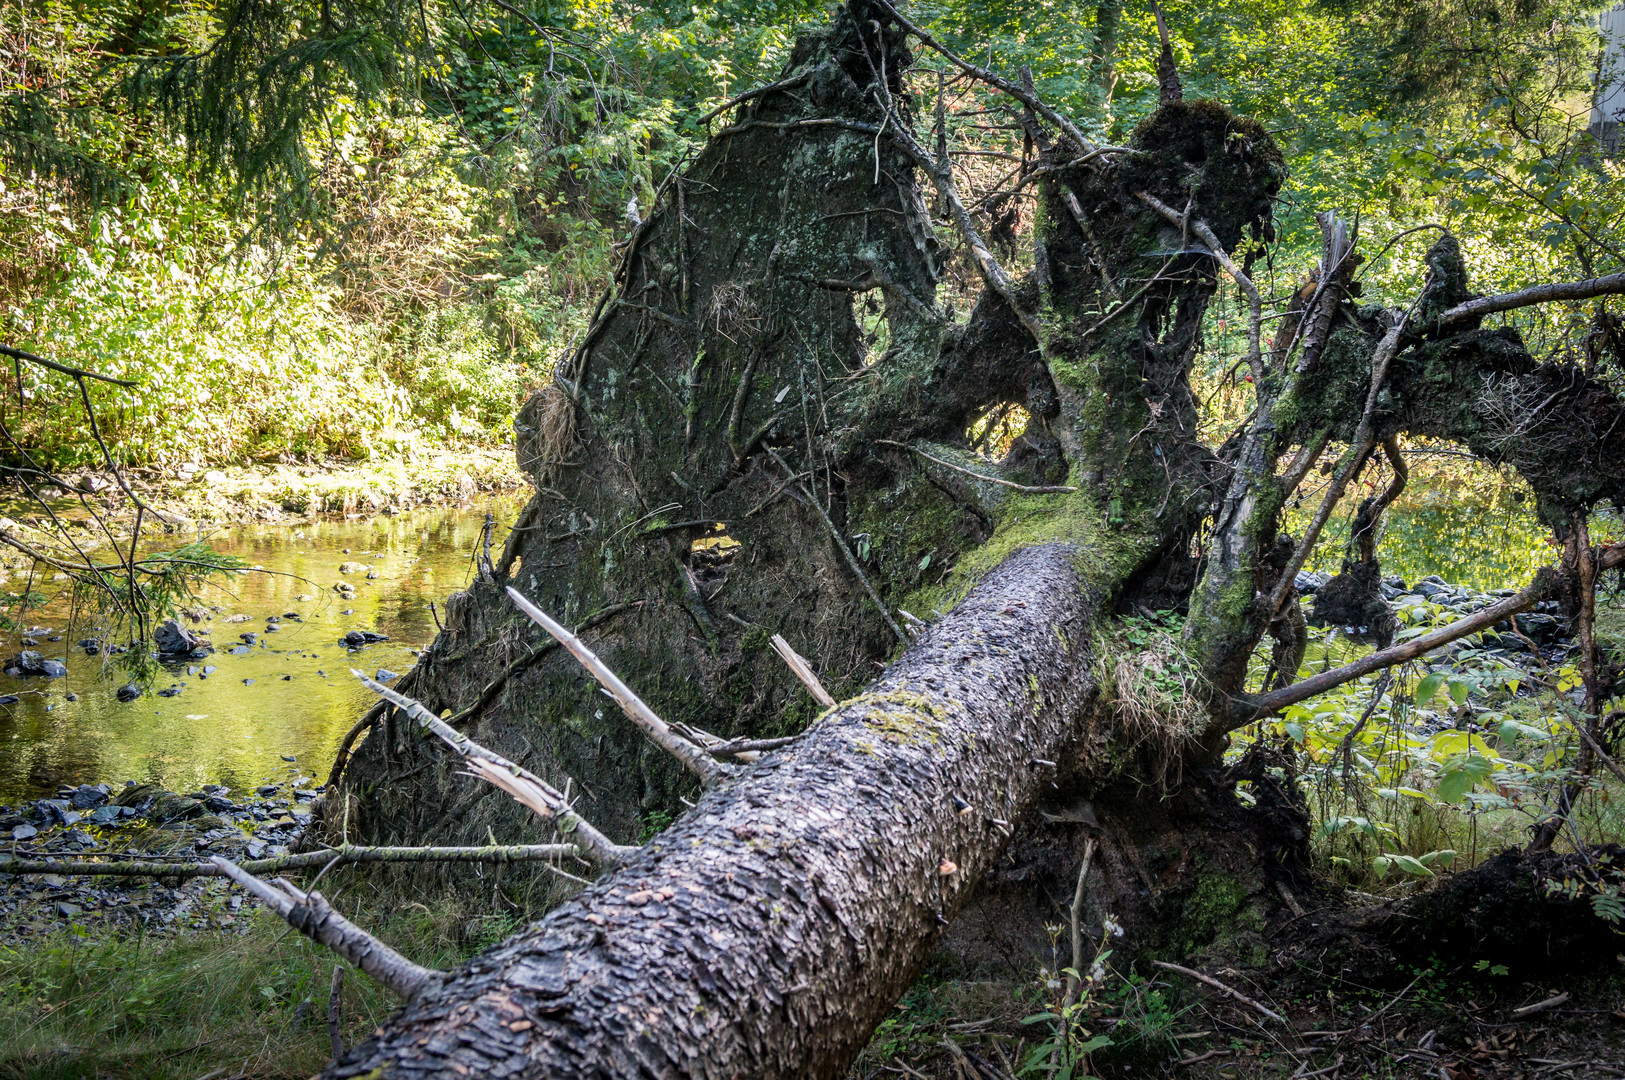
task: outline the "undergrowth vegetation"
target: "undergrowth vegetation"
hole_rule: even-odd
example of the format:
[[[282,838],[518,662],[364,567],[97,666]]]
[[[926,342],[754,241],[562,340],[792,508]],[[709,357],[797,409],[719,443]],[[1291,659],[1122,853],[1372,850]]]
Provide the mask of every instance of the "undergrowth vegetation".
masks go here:
[[[190,1080],[202,1075],[292,1077],[312,1075],[332,1054],[326,1018],[332,969],[344,962],[262,911],[236,917],[237,930],[163,937],[93,938],[74,926],[20,945],[0,946],[0,1077],[12,1080]],[[361,919],[417,962],[446,967],[500,940],[518,926],[512,917],[480,915],[442,903],[437,909],[411,903],[388,905],[371,896]],[[346,971],[341,1020],[346,1043],[360,1040],[399,1005],[395,998],[356,971]],[[210,892],[217,917],[226,914],[226,893]]]

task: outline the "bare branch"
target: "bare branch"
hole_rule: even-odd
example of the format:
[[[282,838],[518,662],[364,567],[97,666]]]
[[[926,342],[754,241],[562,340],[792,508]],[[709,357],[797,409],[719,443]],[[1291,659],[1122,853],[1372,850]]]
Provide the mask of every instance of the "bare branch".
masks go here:
[[[506,590],[511,599],[526,615],[559,641],[608,692],[628,717],[657,745],[669,753],[708,786],[729,773],[729,767],[715,760],[699,745],[675,732],[574,634],[554,620],[510,585]]]
[[[304,893],[283,881],[275,885],[264,882],[219,855],[209,860],[223,874],[247,889],[296,929],[318,943],[326,946],[403,999],[409,1001],[425,989],[439,984],[446,973],[418,965],[343,917],[317,892]]]
[[[579,856],[578,845],[560,844],[466,847],[388,847],[345,844],[313,851],[242,862],[239,868],[255,874],[276,873],[332,864],[365,863],[474,862],[504,864]],[[169,877],[184,878],[225,876],[210,863],[146,859],[117,862],[99,860],[52,859],[29,859],[0,854],[0,874],[132,877]]]
[[[1442,329],[1464,320],[1497,312],[1549,302],[1580,300],[1601,295],[1625,293],[1625,271],[1610,275],[1571,282],[1546,284],[1507,293],[1496,294],[1465,302],[1448,309],[1438,316],[1437,325]]]
[[[1135,195],[1174,225],[1194,232],[1213,256],[1247,296],[1249,305],[1249,338],[1247,362],[1257,386],[1262,387],[1263,372],[1261,352],[1262,300],[1259,291],[1248,275],[1230,257],[1217,237],[1206,223],[1175,210],[1147,192],[1141,191]]]
[[[1231,700],[1229,730],[1235,729],[1362,676],[1421,656],[1434,649],[1486,628],[1532,607],[1550,593],[1555,579],[1553,570],[1549,566],[1538,572],[1530,585],[1516,594],[1429,633],[1390,648],[1373,652],[1351,663],[1320,673],[1302,681],[1262,695],[1237,695]]]
[[[438,736],[469,763],[472,774],[499,787],[544,818],[555,819],[555,828],[570,837],[585,859],[600,869],[616,867],[636,848],[616,844],[576,814],[562,793],[540,777],[477,743],[452,727],[417,701],[378,683],[359,671],[350,670],[366,686]]]
[[[133,381],[117,379],[91,371],[62,364],[23,350],[0,344],[0,354],[42,366],[54,371],[76,378],[90,378],[121,387],[132,388],[138,385]]]
[[[804,658],[797,653],[781,635],[775,634],[771,639],[771,644],[776,653],[781,657],[794,675],[805,685],[809,692],[818,703],[826,708],[835,707],[836,701],[823,686]]]

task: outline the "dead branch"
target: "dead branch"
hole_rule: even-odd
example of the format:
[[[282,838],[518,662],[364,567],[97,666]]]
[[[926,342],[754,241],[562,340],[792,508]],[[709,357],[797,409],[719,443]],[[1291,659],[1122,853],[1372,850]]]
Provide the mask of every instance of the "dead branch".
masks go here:
[[[627,716],[658,746],[665,750],[709,786],[726,776],[731,769],[710,756],[701,745],[679,735],[639,697],[575,635],[554,620],[510,585],[505,590],[516,606],[563,645],[609,693]]]
[[[470,847],[392,847],[343,844],[312,851],[238,863],[244,871],[260,874],[355,863],[416,863],[431,862],[507,864],[579,856],[579,847],[574,844],[559,844]],[[173,877],[181,879],[224,876],[213,864],[193,861],[142,860],[118,861],[20,858],[13,855],[0,855],[0,874],[129,877]]]
[[[1247,274],[1230,257],[1217,237],[1206,223],[1173,209],[1148,192],[1140,191],[1135,194],[1143,202],[1177,227],[1194,232],[1214,258],[1244,292],[1249,301],[1249,339],[1247,362],[1255,380],[1255,385],[1262,387],[1264,374],[1261,355],[1262,299],[1258,289]]]
[[[1262,695],[1236,695],[1231,699],[1229,731],[1369,673],[1399,664],[1490,626],[1534,606],[1552,591],[1556,573],[1548,566],[1538,571],[1530,585],[1516,594],[1429,633],[1390,648],[1373,652],[1351,663],[1320,673],[1302,681]]]
[[[575,813],[564,795],[540,777],[477,743],[456,730],[417,701],[380,684],[355,669],[350,670],[366,686],[438,736],[469,763],[470,773],[501,788],[540,816],[554,821],[555,829],[570,837],[586,860],[601,870],[618,866],[636,847],[616,844]]]
[[[16,359],[36,364],[65,375],[75,378],[87,378],[126,388],[134,388],[137,384],[133,381],[118,379],[95,372],[62,364],[23,350],[0,344],[0,354]]]
[[[826,708],[835,707],[836,701],[823,686],[805,659],[796,652],[781,635],[775,634],[771,639],[771,644],[774,650],[784,661],[791,671],[805,686],[816,701]]]
[[[329,948],[403,999],[409,1001],[426,989],[440,984],[446,973],[417,965],[342,916],[317,892],[304,893],[282,879],[275,885],[264,882],[219,855],[209,860],[226,876],[246,888],[293,927],[313,940]]]
[[[1495,294],[1458,304],[1441,313],[1437,319],[1437,326],[1442,329],[1467,319],[1526,306],[1552,302],[1580,300],[1601,295],[1625,293],[1625,271],[1610,275],[1571,282],[1546,284],[1506,293]]]

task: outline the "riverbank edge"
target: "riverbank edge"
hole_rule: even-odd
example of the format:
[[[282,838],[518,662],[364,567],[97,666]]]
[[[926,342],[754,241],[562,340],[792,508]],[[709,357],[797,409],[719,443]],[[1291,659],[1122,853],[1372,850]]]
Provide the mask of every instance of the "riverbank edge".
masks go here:
[[[284,524],[321,517],[358,517],[397,513],[423,507],[468,502],[481,495],[504,494],[519,498],[529,492],[529,479],[518,467],[511,445],[438,448],[396,457],[371,460],[333,459],[303,463],[258,463],[246,465],[184,464],[178,468],[128,467],[121,470],[125,481],[138,497],[174,525]],[[49,487],[42,492],[57,514],[83,515],[82,495],[117,514],[119,503],[127,502],[110,470],[83,469],[62,475],[76,490]],[[18,479],[0,478],[0,512],[24,518],[40,512]]]

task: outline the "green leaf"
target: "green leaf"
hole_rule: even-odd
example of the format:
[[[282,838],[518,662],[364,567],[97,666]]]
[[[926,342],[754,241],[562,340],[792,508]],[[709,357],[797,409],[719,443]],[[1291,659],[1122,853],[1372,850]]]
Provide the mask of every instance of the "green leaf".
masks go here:
[[[1305,744],[1306,738],[1304,730],[1302,725],[1296,722],[1289,721],[1283,725],[1285,731],[1292,738],[1294,742],[1300,745]]]
[[[1418,685],[1415,694],[1415,701],[1420,706],[1427,706],[1436,695],[1441,685],[1445,682],[1447,675],[1442,672],[1435,672],[1423,678]]]
[[[1451,678],[1448,682],[1448,694],[1457,706],[1465,704],[1471,692],[1471,684],[1464,680]]]
[[[1395,854],[1388,857],[1392,865],[1404,872],[1413,876],[1422,877],[1433,877],[1433,872],[1423,862],[1412,856],[1400,854]]]

